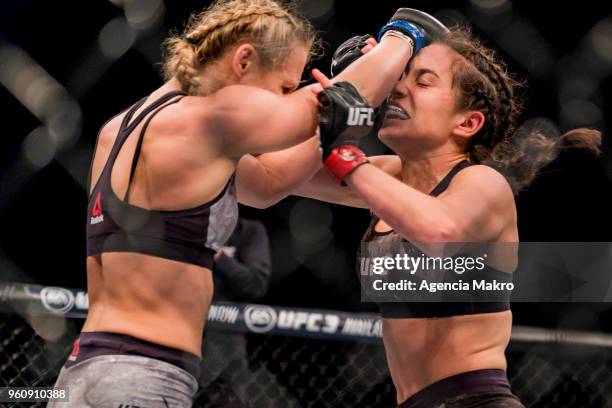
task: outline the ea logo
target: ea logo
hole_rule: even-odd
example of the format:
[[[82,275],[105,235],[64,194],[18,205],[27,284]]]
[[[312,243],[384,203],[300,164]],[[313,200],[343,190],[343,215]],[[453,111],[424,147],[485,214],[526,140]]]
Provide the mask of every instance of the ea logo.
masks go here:
[[[56,287],[44,287],[40,292],[41,301],[44,307],[48,310],[55,313],[64,313],[70,310],[74,304],[75,298],[72,292],[64,288]]]
[[[268,306],[256,305],[249,305],[245,308],[244,315],[244,320],[247,327],[253,332],[258,333],[262,333],[270,331],[276,324],[277,320],[277,315],[275,310]]]

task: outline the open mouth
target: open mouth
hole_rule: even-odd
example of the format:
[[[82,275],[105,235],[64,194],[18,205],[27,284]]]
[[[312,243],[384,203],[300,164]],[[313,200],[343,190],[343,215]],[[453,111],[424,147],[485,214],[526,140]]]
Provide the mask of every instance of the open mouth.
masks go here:
[[[410,116],[404,110],[397,106],[391,105],[387,105],[384,118],[387,119],[394,119],[405,120],[410,119]]]

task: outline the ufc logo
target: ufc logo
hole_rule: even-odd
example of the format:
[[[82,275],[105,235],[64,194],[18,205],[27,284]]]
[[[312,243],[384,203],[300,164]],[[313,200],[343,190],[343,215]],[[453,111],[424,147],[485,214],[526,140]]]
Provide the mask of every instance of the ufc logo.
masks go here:
[[[373,117],[374,109],[366,107],[357,108],[353,107],[349,107],[349,113],[348,118],[346,122],[348,126],[362,126],[365,124],[369,126],[374,126]]]

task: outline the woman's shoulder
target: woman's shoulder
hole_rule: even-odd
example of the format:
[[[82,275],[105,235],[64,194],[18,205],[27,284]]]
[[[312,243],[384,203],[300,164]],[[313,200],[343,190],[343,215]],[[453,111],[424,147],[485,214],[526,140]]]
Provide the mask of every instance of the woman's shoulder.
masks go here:
[[[468,179],[477,179],[480,181],[487,181],[493,183],[509,184],[505,176],[497,170],[490,166],[482,164],[473,164],[468,166],[467,166],[459,172],[457,173],[456,178],[459,179],[463,178]]]
[[[501,200],[508,199],[514,199],[514,195],[510,185],[505,176],[495,169],[489,166],[481,164],[475,164],[467,167],[458,172],[451,181],[449,187],[449,192],[455,189],[465,189],[476,190],[485,197],[493,197]]]
[[[117,137],[123,117],[127,113],[123,112],[109,119],[100,127],[97,140],[97,147],[103,147],[108,145],[112,145]]]

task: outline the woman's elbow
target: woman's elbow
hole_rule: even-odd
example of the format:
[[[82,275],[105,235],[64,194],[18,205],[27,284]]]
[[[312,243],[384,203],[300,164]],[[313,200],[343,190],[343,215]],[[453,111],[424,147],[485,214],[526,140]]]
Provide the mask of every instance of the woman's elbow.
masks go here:
[[[447,222],[443,223],[436,228],[434,233],[437,240],[434,242],[450,243],[459,242],[463,241],[463,236],[461,229],[457,223],[452,221]]]
[[[252,187],[246,188],[242,185],[240,185],[237,192],[237,198],[239,203],[243,205],[258,209],[266,209],[277,203],[279,201],[284,197],[280,191],[273,191],[269,185],[264,186],[258,185],[257,189]]]
[[[251,196],[253,197],[239,199],[239,203],[246,206],[258,209],[266,209],[272,206],[278,202],[278,200],[273,200],[269,198],[259,197],[255,197]]]

